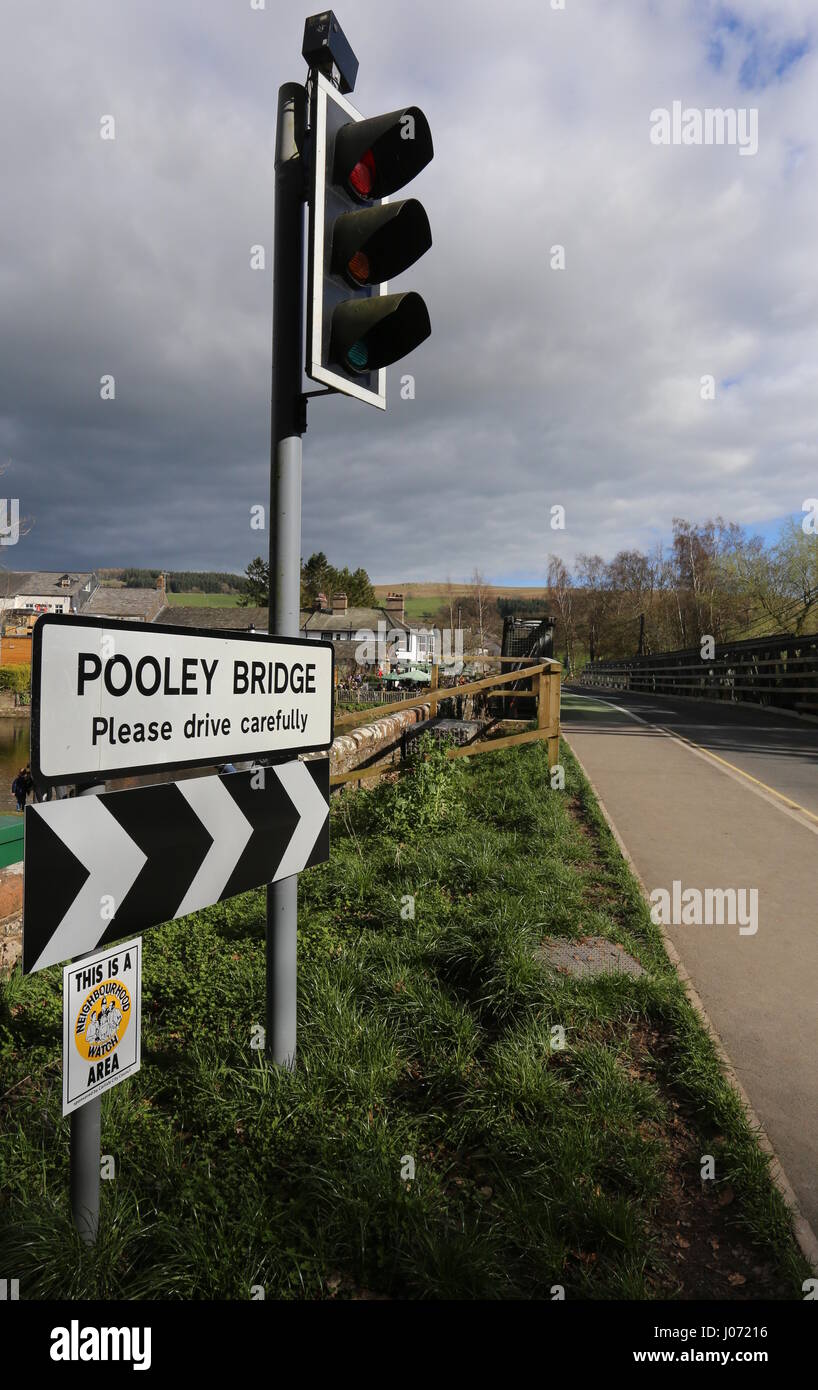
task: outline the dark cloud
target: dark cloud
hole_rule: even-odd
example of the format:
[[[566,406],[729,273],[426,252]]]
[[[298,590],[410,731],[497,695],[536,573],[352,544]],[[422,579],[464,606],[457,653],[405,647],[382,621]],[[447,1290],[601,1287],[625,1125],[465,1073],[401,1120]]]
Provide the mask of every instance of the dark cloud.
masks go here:
[[[807,3],[750,0],[741,8],[761,57],[799,45],[799,61],[761,91],[746,89],[746,32],[717,27],[722,6],[634,0],[627,6],[511,0],[501,6],[350,0],[336,10],[362,62],[354,100],[368,113],[412,100],[424,106],[433,128],[437,156],[413,188],[431,213],[434,249],[403,279],[427,297],[434,337],[391,374],[387,415],[345,399],[314,402],[305,443],[303,551],[323,548],[339,563],[364,564],[378,580],[466,576],[477,563],[491,577],[543,578],[547,555],[651,543],[677,514],[757,521],[795,511],[815,491],[816,449],[816,53]],[[301,75],[302,9],[269,1],[263,12],[244,4],[77,1],[64,8],[6,0],[0,137],[6,195],[0,226],[0,451],[13,460],[4,485],[36,524],[2,559],[12,568],[140,564],[240,570],[267,542],[249,527],[251,505],[267,502],[273,127],[277,86]],[[680,98],[688,105],[759,106],[760,152],[750,159],[729,148],[658,148],[649,142],[649,112]],[[698,391],[703,373],[734,384],[706,404]],[[250,270],[250,246],[268,247],[268,270]],[[416,400],[400,400],[401,373],[416,375]],[[116,401],[99,400],[100,377],[115,375]],[[567,530],[550,530],[551,505],[566,507]],[[550,247],[565,245],[566,271],[550,270]],[[116,141],[99,139],[100,118],[115,116]],[[709,57],[717,33],[721,63]]]

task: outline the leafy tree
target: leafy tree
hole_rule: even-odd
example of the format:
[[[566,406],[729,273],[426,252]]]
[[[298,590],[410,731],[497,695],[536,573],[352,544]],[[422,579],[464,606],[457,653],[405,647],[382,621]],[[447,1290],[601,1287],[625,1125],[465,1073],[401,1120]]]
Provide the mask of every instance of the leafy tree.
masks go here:
[[[366,571],[360,567],[351,573],[348,568],[334,569],[323,552],[316,552],[301,566],[301,587],[300,600],[302,609],[308,609],[317,603],[319,595],[323,593],[330,604],[334,594],[346,593],[350,606],[375,606],[376,599],[373,587]],[[247,567],[245,580],[246,591],[239,600],[240,606],[267,606],[269,591],[269,565],[260,557],[256,557]]]
[[[302,603],[304,607],[312,607],[318,600],[319,594],[324,594],[330,604],[334,594],[345,593],[350,606],[375,606],[376,599],[373,587],[366,571],[360,567],[352,572],[346,567],[338,570],[330,564],[324,552],[316,552],[302,566]]]
[[[331,570],[330,592],[326,596],[331,599],[332,595],[338,593],[346,593],[350,606],[370,607],[376,605],[376,596],[367,573],[362,567],[352,573],[345,566],[342,570]]]
[[[176,592],[230,593],[244,592],[246,582],[243,577],[231,573],[219,572],[171,572],[167,579],[169,591]]]
[[[130,567],[120,571],[119,577],[125,586],[133,588],[154,588],[161,572],[157,570]]]
[[[128,587],[141,588],[155,588],[161,573],[166,573],[167,588],[171,592],[235,593],[243,591],[246,582],[242,576],[223,572],[171,572],[154,569],[129,567],[119,570],[110,570],[109,574],[118,578]]]
[[[804,532],[801,525],[791,520],[785,526],[776,544],[769,550],[765,550],[759,541],[732,556],[731,574],[739,593],[748,596],[777,629],[800,634],[807,629],[818,604],[818,542],[815,536]]]
[[[327,598],[331,597],[333,570],[324,552],[316,552],[302,566],[301,578],[302,590],[302,605],[309,606],[316,602],[320,593],[326,594]]]
[[[246,589],[239,599],[238,607],[267,607],[269,602],[270,579],[269,574],[269,564],[258,555],[248,566],[246,572]]]

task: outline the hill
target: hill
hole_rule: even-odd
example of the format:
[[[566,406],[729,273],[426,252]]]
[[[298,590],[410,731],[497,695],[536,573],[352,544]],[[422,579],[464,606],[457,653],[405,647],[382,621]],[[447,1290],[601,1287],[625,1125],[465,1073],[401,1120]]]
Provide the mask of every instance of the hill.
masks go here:
[[[378,603],[384,602],[389,593],[403,593],[406,600],[406,617],[413,620],[433,619],[448,602],[448,587],[445,581],[401,582],[373,585]],[[543,599],[544,611],[548,611],[544,585],[524,587],[485,585],[485,594],[491,601],[502,598],[525,601]],[[469,582],[458,583],[453,582],[451,588],[455,603],[468,597],[473,590]]]

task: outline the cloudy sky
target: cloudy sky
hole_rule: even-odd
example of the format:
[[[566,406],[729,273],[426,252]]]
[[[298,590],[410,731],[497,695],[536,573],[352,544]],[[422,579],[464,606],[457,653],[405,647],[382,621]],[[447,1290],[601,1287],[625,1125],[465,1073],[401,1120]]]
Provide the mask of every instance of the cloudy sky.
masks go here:
[[[669,534],[674,515],[700,519],[719,513],[763,532],[818,493],[818,11],[810,0],[563,0],[505,0],[497,6],[466,0],[338,0],[336,13],[361,63],[353,101],[366,115],[412,103],[424,108],[435,138],[435,160],[407,190],[428,208],[435,245],[393,288],[418,288],[429,304],[434,336],[390,373],[387,413],[341,397],[313,402],[304,447],[303,554],[323,548],[335,564],[364,565],[377,582],[468,577],[476,564],[495,582],[541,583],[549,555],[647,546]],[[140,565],[241,571],[267,544],[250,526],[251,506],[268,501],[271,273],[250,268],[252,245],[271,245],[273,129],[278,85],[306,75],[300,52],[307,4],[252,0],[73,0],[69,5],[3,0],[4,59],[0,98],[3,195],[0,219],[0,455],[6,499],[17,498],[27,533],[0,555],[6,569]],[[758,153],[743,156],[737,146],[652,143],[652,111],[685,107],[758,111]],[[415,375],[416,399],[400,400],[400,374]],[[100,377],[115,377],[116,400],[100,400]],[[100,139],[100,120],[114,115],[116,140]],[[565,530],[551,530],[552,506],[565,507]],[[553,245],[565,246],[565,270],[551,269]],[[705,375],[716,380],[715,400],[701,399]]]

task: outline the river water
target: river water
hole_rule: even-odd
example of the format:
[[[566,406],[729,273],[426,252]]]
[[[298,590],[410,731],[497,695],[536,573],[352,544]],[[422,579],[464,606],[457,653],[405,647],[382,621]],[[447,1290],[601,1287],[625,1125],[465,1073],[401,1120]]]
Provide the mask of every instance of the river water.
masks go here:
[[[28,716],[20,718],[5,717],[0,719],[0,812],[16,811],[16,801],[10,789],[11,784],[20,768],[30,761],[30,722]]]

